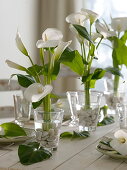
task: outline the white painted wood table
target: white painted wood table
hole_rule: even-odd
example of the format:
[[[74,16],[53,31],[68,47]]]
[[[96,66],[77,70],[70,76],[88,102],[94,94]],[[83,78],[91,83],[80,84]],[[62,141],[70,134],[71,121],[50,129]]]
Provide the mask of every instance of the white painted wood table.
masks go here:
[[[0,150],[0,170],[8,170],[6,169],[13,170],[64,170],[127,170],[127,162],[122,160],[116,160],[102,154],[96,150],[96,146],[101,137],[108,134],[116,130],[116,126],[117,125],[113,124],[112,125],[108,125],[103,127],[98,127],[96,131],[97,132],[92,133],[90,137],[86,139],[79,140],[61,139],[59,145],[58,150],[53,152],[53,156],[50,159],[37,163],[27,166],[22,165],[19,161],[18,155],[17,152],[18,146],[14,145],[9,148],[12,150]],[[68,130],[66,126],[61,129],[65,130]],[[4,118],[2,122],[5,122]]]

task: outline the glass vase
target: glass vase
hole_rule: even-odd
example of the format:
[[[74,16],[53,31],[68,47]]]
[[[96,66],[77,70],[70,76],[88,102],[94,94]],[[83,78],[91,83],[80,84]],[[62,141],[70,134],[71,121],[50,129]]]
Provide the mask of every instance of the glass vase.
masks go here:
[[[62,123],[63,117],[63,113],[64,111],[62,109],[54,108],[53,111],[49,112],[44,112],[42,108],[38,108],[34,110],[34,122],[36,134],[36,139],[40,144],[43,147],[47,149],[53,150],[57,150],[57,149],[59,142],[60,130]]]
[[[85,100],[86,100],[85,96],[85,92],[83,91],[75,91],[77,92],[72,91],[68,91],[67,94],[68,99],[70,106],[71,113],[71,117],[72,121],[71,120],[70,126],[77,126],[79,127],[79,131],[95,131],[96,129],[98,118],[99,111],[100,105],[102,94],[102,93],[95,91],[90,91],[90,104],[88,105],[85,104]]]

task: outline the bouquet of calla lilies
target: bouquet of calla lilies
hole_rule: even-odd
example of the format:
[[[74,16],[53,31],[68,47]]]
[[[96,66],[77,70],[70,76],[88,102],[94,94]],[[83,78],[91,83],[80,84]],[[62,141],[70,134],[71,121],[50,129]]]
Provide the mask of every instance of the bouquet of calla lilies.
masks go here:
[[[18,79],[20,85],[26,88],[24,95],[27,100],[33,103],[33,107],[36,108],[40,105],[42,105],[44,110],[48,112],[51,111],[51,98],[54,94],[51,94],[52,89],[52,82],[56,79],[58,74],[60,70],[60,65],[61,63],[69,67],[73,71],[77,73],[82,78],[81,80],[84,85],[85,95],[86,100],[85,101],[85,105],[89,107],[90,103],[90,88],[94,88],[96,80],[101,79],[104,75],[106,71],[111,72],[115,74],[119,73],[113,69],[115,68],[107,68],[103,69],[101,68],[97,68],[91,73],[91,69],[93,61],[98,59],[97,54],[97,50],[102,40],[107,38],[114,37],[115,32],[107,29],[106,26],[98,21],[98,14],[90,10],[86,9],[81,9],[81,11],[77,13],[73,13],[66,17],[66,21],[70,24],[70,28],[73,33],[76,37],[80,45],[81,49],[81,54],[76,50],[72,50],[68,47],[72,41],[64,42],[62,40],[63,36],[61,32],[57,29],[49,28],[44,31],[42,35],[42,39],[37,41],[36,45],[40,52],[40,65],[35,64],[32,60],[20,37],[18,32],[16,38],[16,43],[19,50],[30,60],[31,66],[27,68],[9,60],[5,60],[8,66],[19,70],[24,72],[26,74],[13,74],[12,77],[16,75]],[[86,27],[86,22],[88,23],[87,28]]]
[[[112,47],[112,59],[113,67],[117,69],[119,71],[121,71],[122,67],[122,65],[123,65],[127,66],[127,47],[126,43],[127,39],[127,17],[120,17],[118,18],[111,18],[111,24],[109,25],[108,26],[105,22],[105,26],[108,31],[112,31],[111,30],[115,32],[115,35],[114,35],[107,39],[112,43],[111,49]],[[118,76],[122,76],[121,74],[119,75],[115,75],[114,78],[113,90],[116,95],[117,95],[119,84],[119,79],[120,77]]]
[[[30,57],[28,52],[25,47],[20,37],[19,33],[17,33],[16,38],[16,44],[18,48],[29,60],[31,64],[31,66],[27,68],[9,60],[5,60],[8,65],[8,66],[18,70],[22,71],[27,74],[14,74],[10,77],[12,77],[16,75],[18,79],[19,84],[27,89],[24,91],[24,96],[28,101],[33,103],[33,107],[36,108],[41,104],[44,110],[44,111],[49,112],[51,111],[51,96],[52,98],[51,92],[53,88],[52,85],[52,81],[55,80],[59,72],[60,68],[60,62],[59,62],[61,55],[66,48],[70,45],[71,41],[65,42],[62,41],[63,36],[61,32],[57,29],[53,28],[49,28],[44,31],[42,35],[42,39],[37,41],[36,45],[40,50],[40,65],[34,64],[31,57]],[[43,79],[40,78],[43,76]]]
[[[110,67],[104,69],[100,68],[96,68],[92,73],[92,71],[91,67],[94,60],[98,60],[97,52],[98,48],[101,43],[103,39],[107,39],[115,35],[115,32],[113,31],[108,30],[104,24],[99,22],[98,17],[99,17],[98,14],[90,10],[86,9],[81,9],[81,11],[77,13],[73,13],[66,17],[66,21],[70,24],[70,28],[73,33],[77,39],[80,45],[81,49],[81,55],[78,51],[74,54],[77,55],[78,59],[80,58],[80,62],[78,61],[80,64],[80,72],[76,70],[74,70],[70,65],[70,68],[74,71],[79,74],[80,78],[81,76],[83,78],[81,80],[84,85],[85,95],[85,106],[89,108],[90,104],[90,89],[95,87],[96,80],[100,79],[104,76],[106,71],[110,72],[114,74],[118,74],[118,73],[114,68]]]

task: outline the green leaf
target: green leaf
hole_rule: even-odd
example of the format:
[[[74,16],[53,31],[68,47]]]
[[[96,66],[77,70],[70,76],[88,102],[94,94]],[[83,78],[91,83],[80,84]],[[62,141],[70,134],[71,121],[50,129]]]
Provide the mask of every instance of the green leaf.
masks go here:
[[[123,35],[120,39],[124,44],[126,43],[127,39],[127,31],[125,31]]]
[[[95,80],[91,80],[90,83],[90,88],[95,88],[95,86],[96,80],[94,79]]]
[[[106,71],[101,68],[97,68],[97,70],[96,68],[93,74],[92,79],[93,79],[97,80],[102,78],[103,77],[104,77]]]
[[[56,79],[58,74],[60,70],[60,62],[56,61],[54,64],[54,67],[52,72],[51,75],[52,80],[55,80]]]
[[[104,118],[101,122],[98,122],[98,126],[102,126],[111,124],[115,122],[114,119],[114,117],[112,116],[107,117],[109,116],[107,116],[105,117]]]
[[[0,125],[4,130],[5,134],[4,136],[12,137],[19,136],[27,136],[27,135],[23,128],[22,129],[19,125],[9,122],[8,123],[4,123]]]
[[[60,137],[63,138],[72,138],[70,139],[79,138],[83,138],[81,139],[86,138],[90,136],[89,132],[85,131],[79,132],[74,131],[72,132],[65,132],[61,133]]]
[[[88,131],[84,131],[80,132],[73,131],[73,138],[86,138],[90,136],[89,132]]]
[[[90,36],[86,28],[80,25],[73,24],[74,27],[82,37],[86,39],[93,44],[94,44],[92,41]]]
[[[26,88],[27,87],[32,84],[36,82],[32,76],[28,75],[16,74],[18,79],[18,81],[21,86]]]
[[[94,74],[90,74],[87,76],[83,76],[82,79],[83,84],[84,83],[90,81],[93,75]]]
[[[117,75],[123,77],[123,76],[118,68],[111,67],[107,67],[106,69],[105,67],[106,72],[108,72],[114,75]]]
[[[67,66],[73,71],[77,73],[77,74],[82,76],[84,71],[84,65],[82,59],[82,57],[77,50],[69,52],[65,50],[61,56],[59,60],[61,63]]]
[[[60,134],[60,137],[63,138],[72,138],[73,134],[72,132],[64,132]]]
[[[19,145],[18,151],[18,155],[21,163],[24,165],[28,165],[42,161],[48,159],[52,156],[51,152],[50,152],[47,150],[41,147],[40,148],[40,144],[36,142],[31,142],[31,143]]]
[[[43,101],[43,99],[41,99],[41,100],[37,102],[33,102],[32,105],[34,109],[35,109],[40,106]]]
[[[30,66],[32,67],[27,68],[29,72],[26,73],[31,73],[32,76],[36,76],[38,73],[38,75],[42,75],[42,71],[43,67],[36,64],[37,65]]]
[[[57,99],[61,98],[61,97],[55,94],[51,93],[50,96],[52,98]]]
[[[125,64],[123,65],[127,66],[127,47],[125,43],[120,39],[119,39],[116,37],[114,37],[114,48],[112,56],[113,57],[113,61],[116,62],[117,60],[118,65],[120,65]],[[116,67],[115,64],[114,66]]]

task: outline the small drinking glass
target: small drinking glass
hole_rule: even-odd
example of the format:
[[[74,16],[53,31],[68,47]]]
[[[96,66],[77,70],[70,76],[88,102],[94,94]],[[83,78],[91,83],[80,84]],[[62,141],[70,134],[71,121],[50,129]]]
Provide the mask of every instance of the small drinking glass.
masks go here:
[[[40,144],[43,147],[50,150],[57,150],[58,145],[59,143],[60,129],[62,124],[63,116],[64,111],[62,109],[54,108],[53,111],[49,112],[43,111],[43,108],[40,107],[34,110],[34,122],[36,134],[36,139]]]
[[[86,101],[85,95],[85,91],[68,91],[67,93],[67,97],[69,102],[71,114],[71,121],[69,125],[72,126],[78,126],[80,131],[86,130],[88,131],[92,131],[96,130],[96,126],[98,117],[99,109],[102,93],[95,91],[90,91],[90,104],[89,106],[85,105],[85,99]]]
[[[14,103],[14,109],[15,123],[22,127],[25,126],[26,123],[30,120],[30,116],[32,108],[32,104],[26,100],[23,96],[24,95],[13,95]]]
[[[117,112],[119,117],[119,123],[120,129],[127,129],[127,103],[117,103],[116,108],[117,108]]]

